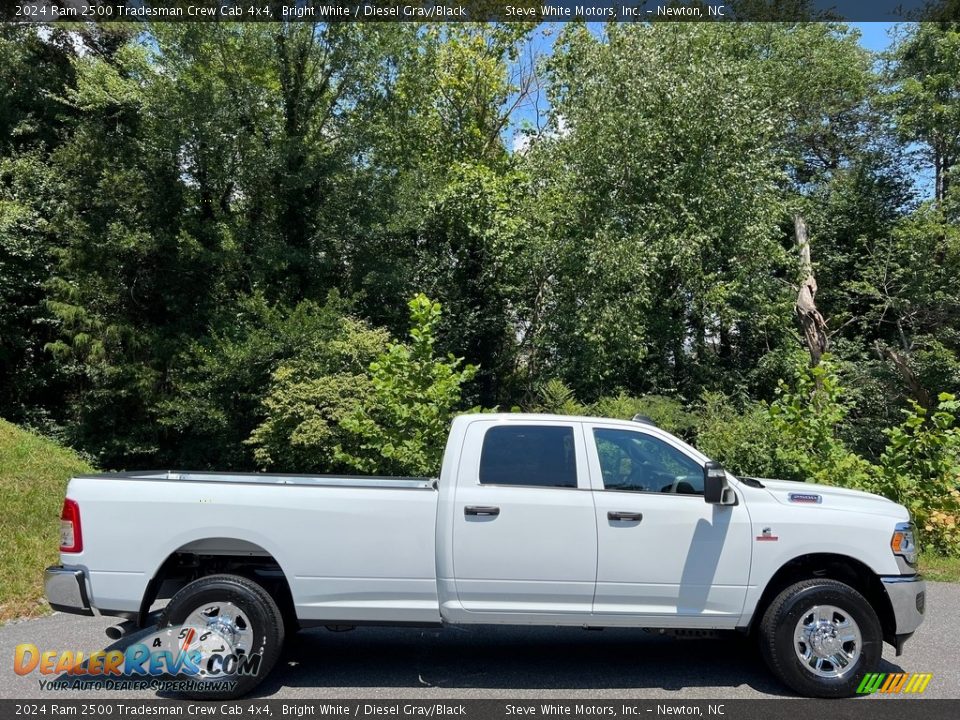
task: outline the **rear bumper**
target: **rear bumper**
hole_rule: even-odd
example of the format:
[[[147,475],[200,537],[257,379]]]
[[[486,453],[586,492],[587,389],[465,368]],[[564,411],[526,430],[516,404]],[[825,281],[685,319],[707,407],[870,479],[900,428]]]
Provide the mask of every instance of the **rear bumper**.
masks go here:
[[[44,572],[45,596],[53,609],[62,612],[85,615],[94,615],[88,596],[85,572],[81,568],[66,566],[50,566]]]
[[[917,629],[924,619],[926,585],[922,576],[918,574],[910,576],[885,576],[880,578],[890,601],[893,611],[896,625],[895,634],[897,638],[896,646],[899,654],[903,643]]]

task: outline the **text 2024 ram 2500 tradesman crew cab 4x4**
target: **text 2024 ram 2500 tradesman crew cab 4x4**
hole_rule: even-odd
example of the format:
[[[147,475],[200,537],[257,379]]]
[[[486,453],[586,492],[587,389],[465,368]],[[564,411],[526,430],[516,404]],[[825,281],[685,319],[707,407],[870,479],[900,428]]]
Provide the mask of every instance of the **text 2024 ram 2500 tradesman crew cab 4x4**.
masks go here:
[[[915,570],[916,551],[907,509],[879,496],[828,486],[734,477],[686,443],[648,423],[594,418],[519,414],[471,414],[453,421],[438,479],[155,472],[117,473],[73,478],[68,485],[61,527],[61,564],[46,570],[46,594],[55,610],[125,617],[127,622],[112,629],[115,638],[132,626],[189,627],[226,642],[238,653],[259,653],[261,662],[229,690],[213,685],[207,696],[232,697],[248,692],[272,669],[286,635],[303,626],[499,624],[743,631],[756,635],[768,666],[789,687],[806,696],[833,697],[853,695],[863,674],[877,670],[883,640],[900,650],[924,618],[924,583]],[[159,616],[150,607],[170,597]]]

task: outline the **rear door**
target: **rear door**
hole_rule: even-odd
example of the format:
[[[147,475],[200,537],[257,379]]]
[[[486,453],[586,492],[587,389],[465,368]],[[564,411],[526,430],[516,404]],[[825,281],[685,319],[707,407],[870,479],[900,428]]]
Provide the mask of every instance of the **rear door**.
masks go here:
[[[575,422],[478,420],[468,427],[454,503],[453,556],[457,595],[465,611],[511,615],[523,614],[577,616],[591,613],[597,563],[597,529],[581,425]]]

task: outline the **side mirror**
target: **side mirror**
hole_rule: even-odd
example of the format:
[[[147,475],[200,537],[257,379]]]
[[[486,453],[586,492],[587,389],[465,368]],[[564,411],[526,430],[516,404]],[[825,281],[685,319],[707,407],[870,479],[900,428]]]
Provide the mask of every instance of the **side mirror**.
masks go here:
[[[704,465],[704,501],[710,504],[731,505],[736,503],[736,495],[728,485],[725,471],[720,463],[709,461]]]

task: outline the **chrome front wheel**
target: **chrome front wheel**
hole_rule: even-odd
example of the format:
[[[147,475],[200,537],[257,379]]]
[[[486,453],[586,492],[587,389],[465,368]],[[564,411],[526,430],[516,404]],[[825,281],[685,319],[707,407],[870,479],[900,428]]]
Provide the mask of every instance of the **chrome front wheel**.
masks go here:
[[[859,626],[849,612],[833,605],[815,605],[799,619],[796,625],[794,636],[794,648],[797,656],[805,669],[820,677],[827,678],[840,678],[856,666],[862,652],[863,642]]]
[[[761,652],[773,673],[793,690],[807,697],[832,698],[854,696],[865,673],[875,671],[881,661],[882,628],[874,608],[861,592],[847,584],[831,579],[813,578],[799,581],[783,589],[766,607],[758,628]]]

